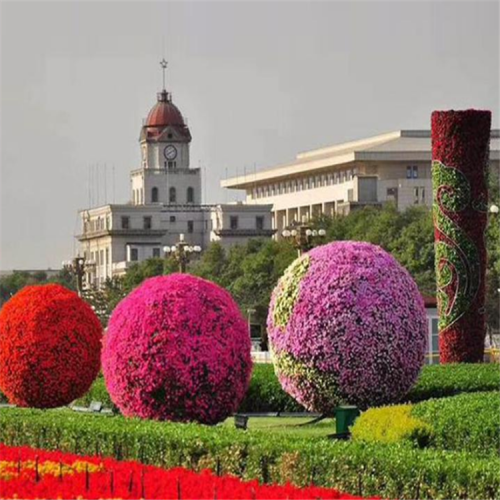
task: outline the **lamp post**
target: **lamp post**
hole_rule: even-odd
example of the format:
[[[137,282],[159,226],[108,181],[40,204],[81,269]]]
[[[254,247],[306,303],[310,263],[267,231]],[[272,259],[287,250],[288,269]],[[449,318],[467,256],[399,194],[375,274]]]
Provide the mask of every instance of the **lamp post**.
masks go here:
[[[496,215],[498,214],[500,210],[498,206],[494,204],[492,205],[491,205],[489,210],[492,215]]]
[[[173,257],[177,262],[179,266],[179,270],[182,274],[186,272],[186,268],[192,254],[195,253],[200,253],[202,249],[200,246],[192,246],[187,243],[184,239],[184,234],[180,233],[179,240],[175,245],[171,246],[164,246],[163,251],[164,249],[165,254]]]
[[[318,238],[323,238],[326,234],[325,229],[318,229],[320,230],[312,229],[304,220],[301,224],[293,220],[292,224],[283,230],[282,235],[285,239],[292,241],[293,245],[297,249],[299,258],[304,252],[306,252],[311,249],[315,240]]]
[[[77,256],[71,260],[62,262],[63,269],[67,270],[75,276],[76,280],[77,292],[79,296],[82,296],[83,290],[83,281],[85,273],[88,267],[94,266],[95,262],[91,260],[87,260],[85,257]]]

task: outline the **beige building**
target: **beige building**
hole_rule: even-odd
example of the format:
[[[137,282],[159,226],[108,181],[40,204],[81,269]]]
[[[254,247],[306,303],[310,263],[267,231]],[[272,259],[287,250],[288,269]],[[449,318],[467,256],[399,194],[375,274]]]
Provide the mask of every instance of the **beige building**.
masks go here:
[[[431,159],[431,139],[429,130],[402,130],[394,132],[298,154],[294,162],[258,171],[254,174],[236,177],[222,181],[221,186],[232,189],[246,190],[246,203],[272,205],[272,226],[279,238],[283,229],[295,221],[307,220],[318,215],[346,214],[357,207],[393,202],[400,211],[410,206],[421,205],[432,206]],[[490,148],[490,163],[492,168],[499,169],[500,130],[493,130]]]
[[[163,246],[173,246],[183,236],[190,245],[205,248],[214,240],[225,246],[242,243],[253,237],[271,237],[274,232],[271,226],[271,205],[264,203],[253,204],[229,203],[221,205],[204,205],[201,200],[202,186],[201,172],[199,168],[191,168],[189,153],[191,134],[181,113],[172,101],[171,95],[164,89],[158,94],[157,102],[150,111],[140,132],[141,166],[131,171],[131,200],[123,204],[112,204],[81,210],[82,231],[78,238],[80,245],[80,254],[94,264],[87,267],[86,283],[100,285],[108,278],[125,273],[132,264],[153,257],[164,257]]]

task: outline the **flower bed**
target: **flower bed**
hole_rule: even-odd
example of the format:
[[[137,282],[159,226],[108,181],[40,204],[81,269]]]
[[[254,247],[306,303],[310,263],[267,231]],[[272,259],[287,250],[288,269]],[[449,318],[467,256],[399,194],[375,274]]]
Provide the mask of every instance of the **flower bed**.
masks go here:
[[[334,499],[350,499],[359,498],[330,489],[312,486],[304,488],[298,488],[288,484],[284,486],[270,485],[260,485],[257,480],[244,482],[233,476],[219,476],[208,470],[197,473],[183,468],[163,469],[130,461],[124,462],[96,457],[86,457],[58,452],[48,452],[25,447],[10,447],[0,444],[0,498],[6,499],[15,498],[37,499],[50,498],[128,498],[211,499],[244,499],[269,498]]]

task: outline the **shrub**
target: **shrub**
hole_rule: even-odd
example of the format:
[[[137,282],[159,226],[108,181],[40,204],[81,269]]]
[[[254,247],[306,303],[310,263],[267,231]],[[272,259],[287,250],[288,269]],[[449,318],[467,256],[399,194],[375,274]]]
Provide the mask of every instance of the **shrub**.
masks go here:
[[[415,405],[411,413],[415,417],[431,424],[435,434],[433,442],[434,446],[444,449],[455,450],[463,450],[480,454],[491,453],[496,455],[500,454],[500,391],[471,394],[464,394],[448,398],[425,401]]]
[[[423,364],[427,338],[427,323],[423,300],[414,281],[406,270],[389,254],[379,247],[368,243],[343,241],[317,247],[298,259],[289,267],[273,292],[268,317],[268,332],[275,366],[282,388],[310,410],[329,413],[341,402],[354,404],[362,408],[399,401],[412,387]]]
[[[73,292],[58,284],[28,286],[24,288],[5,304],[0,311],[0,388],[11,403],[21,406],[48,408],[66,405],[87,392],[99,371],[102,329],[98,319],[90,307]]]
[[[248,387],[251,372],[250,339],[246,323],[234,301],[227,291],[208,281],[184,273],[147,279],[120,303],[112,314],[104,341],[102,360],[104,378],[112,400],[126,416],[184,421],[194,420],[209,424],[217,423],[236,411]]]
[[[244,432],[224,427],[149,421],[130,418],[83,415],[65,410],[48,410],[0,409],[0,442],[13,446],[26,445],[42,448],[82,454],[100,454],[120,459],[138,459],[144,463],[166,467],[183,466],[196,470],[210,468],[224,474],[233,474],[245,479],[256,479],[268,483],[284,483],[290,480],[300,487],[313,484],[334,488],[363,496],[375,495],[387,498],[429,498],[440,499],[471,498],[494,499],[500,496],[500,461],[496,456],[485,459],[466,453],[414,449],[399,445],[379,445],[337,441],[300,439],[283,436]]]
[[[352,436],[355,441],[389,443],[396,443],[402,441],[408,441],[416,444],[420,447],[424,447],[428,445],[432,438],[433,430],[430,424],[412,416],[412,405],[398,405],[371,409],[363,413],[355,422],[352,428]]]
[[[416,384],[404,399],[406,401],[416,402],[433,398],[441,398],[465,392],[491,391],[500,389],[500,366],[497,364],[463,364],[453,364],[424,366]]]

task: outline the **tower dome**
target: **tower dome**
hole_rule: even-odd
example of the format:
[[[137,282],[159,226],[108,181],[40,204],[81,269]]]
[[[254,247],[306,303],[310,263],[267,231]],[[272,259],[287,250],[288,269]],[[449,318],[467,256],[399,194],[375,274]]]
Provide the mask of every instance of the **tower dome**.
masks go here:
[[[164,89],[157,94],[157,102],[150,110],[142,128],[141,137],[148,139],[154,139],[159,137],[167,127],[172,127],[179,137],[185,140],[191,141],[190,132],[180,111],[172,101],[171,94]]]

